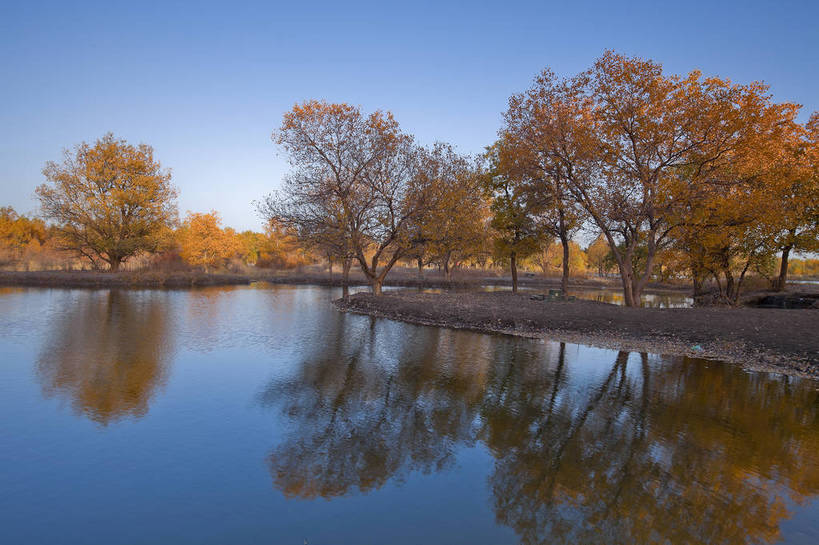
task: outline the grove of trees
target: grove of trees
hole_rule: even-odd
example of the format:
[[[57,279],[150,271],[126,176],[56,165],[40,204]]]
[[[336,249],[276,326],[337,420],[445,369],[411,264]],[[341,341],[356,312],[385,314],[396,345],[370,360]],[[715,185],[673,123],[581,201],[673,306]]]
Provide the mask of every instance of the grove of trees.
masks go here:
[[[366,112],[355,106],[312,100],[297,105],[287,112],[272,139],[287,155],[291,168],[281,188],[254,204],[265,221],[265,232],[238,232],[222,226],[217,212],[190,213],[180,223],[170,171],[162,167],[148,144],[133,145],[110,134],[67,151],[61,162],[48,162],[43,171],[47,182],[37,188],[41,219],[20,215],[10,208],[0,208],[0,265],[28,268],[79,258],[95,269],[119,270],[122,265],[171,260],[207,271],[229,267],[291,267],[322,261],[340,265],[345,287],[355,264],[377,295],[396,264],[417,266],[419,277],[429,265],[438,266],[447,282],[458,266],[508,267],[516,291],[519,267],[559,275],[564,296],[572,273],[619,274],[626,305],[637,306],[649,282],[688,279],[696,295],[712,290],[720,300],[735,303],[749,275],[766,279],[773,289],[784,290],[791,269],[802,275],[815,274],[819,237],[819,113],[800,124],[798,104],[776,102],[763,83],[739,84],[695,71],[683,76],[666,74],[659,63],[608,51],[582,73],[562,77],[547,69],[536,76],[529,88],[510,97],[497,137],[480,156],[468,156],[443,141],[422,147],[387,111]]]
[[[345,276],[349,268],[347,262],[354,258],[370,283],[374,293],[380,294],[384,279],[398,261],[413,252],[417,259],[423,259],[423,251],[442,251],[448,260],[461,245],[454,239],[464,234],[458,225],[444,224],[453,218],[444,212],[448,209],[463,213],[451,200],[456,199],[461,177],[470,175],[465,159],[457,155],[450,147],[439,145],[426,149],[417,146],[412,136],[403,132],[391,114],[378,111],[367,115],[352,105],[310,101],[297,105],[285,115],[281,127],[274,135],[274,140],[288,153],[292,169],[281,192],[272,194],[258,204],[259,212],[269,221],[277,221],[292,228],[304,240],[318,244],[328,254],[345,262]],[[441,231],[449,231],[454,234],[442,243]]]
[[[511,97],[497,140],[480,159],[461,157],[448,145],[439,143],[428,149],[416,146],[388,113],[365,114],[350,105],[310,101],[292,108],[274,138],[290,156],[292,171],[283,190],[268,197],[259,208],[265,217],[285,222],[306,239],[318,237],[339,240],[338,258],[355,257],[378,294],[385,276],[398,260],[412,255],[422,265],[426,256],[437,256],[449,277],[449,261],[454,252],[466,259],[492,247],[496,263],[508,263],[516,291],[519,261],[539,253],[555,239],[562,245],[562,292],[567,293],[573,236],[582,228],[600,234],[619,273],[626,305],[637,306],[648,283],[656,278],[658,264],[674,257],[700,294],[706,281],[712,279],[722,298],[735,303],[748,273],[769,269],[776,255],[782,256],[774,287],[784,290],[791,253],[819,250],[819,153],[817,113],[804,125],[797,121],[799,105],[775,102],[763,83],[738,84],[694,71],[685,76],[667,75],[655,61],[624,56],[608,51],[583,73],[563,78],[545,69],[527,90]],[[595,250],[598,271],[603,268],[598,239]],[[473,200],[479,186],[484,203]]]
[[[584,219],[605,238],[619,271],[626,303],[631,306],[639,305],[640,295],[652,277],[659,254],[672,250],[683,253],[697,292],[706,276],[714,278],[723,296],[735,302],[747,271],[781,251],[780,289],[784,287],[790,251],[797,247],[802,251],[816,250],[819,232],[817,164],[816,113],[805,126],[797,122],[798,105],[775,103],[762,83],[741,85],[693,72],[685,77],[665,75],[657,62],[607,52],[587,71],[569,78],[559,78],[548,69],[538,76],[530,89],[511,98],[497,145],[509,159],[500,163],[503,175],[513,177],[531,196],[525,199],[529,215],[566,241],[566,233]],[[564,266],[568,265],[568,245],[564,242]]]

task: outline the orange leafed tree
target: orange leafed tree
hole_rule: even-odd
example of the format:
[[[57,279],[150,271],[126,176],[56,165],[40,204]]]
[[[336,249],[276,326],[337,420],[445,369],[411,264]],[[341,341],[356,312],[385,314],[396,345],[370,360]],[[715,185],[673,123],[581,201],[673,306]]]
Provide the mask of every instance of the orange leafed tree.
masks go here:
[[[562,252],[562,279],[561,288],[564,295],[568,292],[571,238],[584,222],[586,214],[571,192],[570,182],[583,175],[581,171],[589,168],[591,123],[582,117],[588,114],[580,80],[559,80],[550,70],[544,70],[535,80],[532,86],[524,93],[513,95],[509,101],[509,107],[504,116],[505,123],[501,135],[511,168],[525,180],[525,186],[538,221],[546,233],[560,240]]]
[[[788,245],[801,244],[809,233],[811,192],[809,170],[806,166],[803,142],[804,130],[795,120],[799,108],[795,104],[773,104],[764,85],[756,83],[741,87],[713,78],[705,82],[709,87],[718,90],[720,99],[711,109],[722,122],[710,131],[723,140],[731,139],[734,143],[721,157],[704,168],[683,170],[669,183],[675,204],[672,216],[675,229],[672,234],[676,246],[686,254],[696,293],[702,291],[703,277],[710,276],[715,280],[721,297],[732,303],[737,303],[746,274],[753,269],[764,270],[777,251],[783,251],[783,265],[787,267]]]
[[[418,264],[420,276],[426,263],[438,263],[443,269],[447,281],[451,280],[452,266],[480,252],[480,243],[487,230],[488,206],[483,197],[480,185],[481,178],[469,159],[457,153],[451,145],[436,142],[430,149],[421,149],[419,155],[419,176],[423,178],[422,186],[427,187],[430,205],[425,213],[411,223],[410,236],[413,243],[412,255]]]
[[[206,271],[223,266],[232,258],[242,251],[242,246],[237,234],[230,228],[222,229],[221,224],[221,218],[215,210],[208,213],[197,213],[189,212],[177,233],[177,238],[180,248],[180,256],[190,265],[203,267]]]
[[[170,228],[176,220],[176,190],[171,184],[171,174],[154,159],[152,148],[145,144],[134,146],[108,133],[93,144],[82,143],[71,151],[65,150],[63,162],[48,162],[43,171],[48,182],[38,187],[37,191],[43,215],[56,223],[57,234],[63,248],[73,250],[91,261],[95,268],[106,262],[112,271],[117,271],[124,261],[137,254],[156,250],[166,238]]]
[[[6,262],[14,262],[20,259],[25,251],[33,247],[40,248],[48,238],[48,230],[42,220],[29,218],[24,215],[18,215],[12,207],[0,207],[0,266]]]
[[[775,246],[776,218],[781,218],[778,245],[784,253],[789,244],[787,222],[811,222],[802,209],[789,203],[796,187],[804,190],[806,176],[787,166],[784,138],[798,108],[794,104],[774,104],[763,84],[737,85],[718,78],[704,78],[696,70],[686,76],[666,75],[658,62],[606,52],[591,69],[571,79],[559,80],[547,69],[527,92],[512,97],[501,136],[515,172],[525,180],[535,205],[528,213],[543,215],[544,209],[566,214],[578,203],[591,222],[604,237],[620,273],[626,305],[637,306],[661,253],[674,243],[692,256],[701,254],[702,228],[709,227],[712,234],[731,233],[728,250],[719,247],[722,241],[716,239],[705,253],[720,254],[718,268],[731,286],[731,299],[735,299],[745,271]],[[733,282],[733,263],[738,255],[744,256],[738,282]],[[811,191],[802,191],[801,203],[811,203]],[[778,202],[780,213],[769,206]],[[801,233],[811,230],[801,223]]]
[[[396,263],[411,250],[410,224],[427,210],[429,194],[421,186],[422,179],[418,175],[418,152],[411,136],[403,133],[391,114],[379,111],[366,115],[355,106],[312,100],[295,106],[285,114],[280,128],[274,135],[274,140],[288,153],[292,169],[281,192],[270,195],[258,207],[264,217],[294,227],[308,239],[315,237],[333,241],[342,259],[354,256],[371,285],[373,292],[379,295],[385,277]]]
[[[792,251],[813,252],[819,250],[819,112],[814,112],[804,127],[793,123],[788,124],[780,151],[779,159],[774,178],[777,194],[773,202],[777,205],[773,214],[776,234],[774,248],[781,253],[780,268],[774,286],[777,290],[784,290],[787,282],[790,255]]]

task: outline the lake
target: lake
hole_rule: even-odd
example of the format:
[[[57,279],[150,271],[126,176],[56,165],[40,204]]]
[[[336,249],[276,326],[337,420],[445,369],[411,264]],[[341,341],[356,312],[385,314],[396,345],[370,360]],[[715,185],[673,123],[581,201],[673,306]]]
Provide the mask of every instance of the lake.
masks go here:
[[[723,363],[418,326],[336,312],[330,304],[340,289],[259,285],[191,290],[78,290],[0,288],[0,542],[9,543],[419,544],[588,543],[819,543],[819,381],[751,372]]]

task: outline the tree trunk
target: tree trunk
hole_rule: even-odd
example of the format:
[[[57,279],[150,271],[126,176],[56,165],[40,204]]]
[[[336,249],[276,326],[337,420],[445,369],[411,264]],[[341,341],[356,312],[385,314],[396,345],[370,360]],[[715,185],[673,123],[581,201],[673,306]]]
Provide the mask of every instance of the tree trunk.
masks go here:
[[[693,288],[693,292],[694,296],[698,296],[703,294],[703,278],[698,273],[692,274]]]
[[[329,272],[330,280],[332,280],[333,274],[333,263],[332,256],[328,254],[327,258],[328,260],[328,268]]]
[[[630,264],[622,263],[624,264],[617,263],[620,270],[621,281],[623,286],[624,300],[625,306],[632,307],[636,307],[640,305],[635,299],[633,288],[633,272]]]
[[[735,289],[735,283],[733,275],[729,267],[724,268],[724,275],[726,279],[726,283],[725,288],[726,295],[729,300],[733,300]]]
[[[559,236],[562,247],[562,265],[561,294],[563,298],[567,298],[568,294],[569,270],[569,239],[565,221],[565,213],[561,206],[559,210]]]
[[[542,273],[543,276],[547,276],[549,263],[548,262],[548,246],[545,246],[541,254],[540,264]]]
[[[723,287],[719,276],[717,272],[712,272],[712,275],[717,286],[719,295],[722,296],[723,294]]]
[[[352,258],[348,257],[345,257],[342,262],[343,266],[342,287],[342,296],[346,299],[349,295],[349,275],[352,263]]]
[[[449,265],[450,259],[450,253],[446,253],[444,257],[443,266],[445,274],[445,279],[448,284],[451,280],[451,270]]]
[[[109,262],[110,266],[110,271],[113,272],[118,272],[122,261],[121,258],[110,258]]]
[[[610,231],[603,229],[603,234],[606,236],[611,252],[614,256],[620,273],[621,281],[623,287],[624,301],[625,306],[634,307],[640,306],[640,298],[634,294],[634,279],[633,256],[634,249],[633,245],[628,245],[624,254],[619,253],[616,243]]]
[[[373,295],[380,295],[382,291],[382,286],[385,278],[389,272],[402,256],[401,252],[394,252],[388,261],[384,264],[379,274],[379,259],[386,246],[382,246],[377,250],[368,264],[361,247],[357,247],[355,251],[355,256],[361,267],[362,272],[369,279],[371,286]]]
[[[736,289],[734,294],[731,299],[733,304],[737,304],[739,300],[743,282],[747,272],[751,264],[753,257],[749,257],[745,265],[736,284]]]
[[[510,255],[510,264],[512,279],[512,292],[517,294],[518,288],[518,277],[517,272],[516,253],[512,252]]]
[[[703,257],[699,255],[696,255],[692,257],[689,265],[693,284],[693,295],[696,297],[704,294],[704,284],[707,272],[701,264]]]
[[[632,299],[636,307],[641,306],[642,297],[642,292],[650,280],[654,265],[654,261],[656,254],[656,247],[651,241],[655,235],[652,233],[649,239],[645,264],[645,269],[639,278],[634,274],[633,261],[633,253],[629,254],[632,256],[629,262],[632,273]]]
[[[560,236],[563,254],[561,288],[563,298],[566,298],[568,294],[568,287],[570,270],[569,267],[569,242],[567,234],[562,230]]]
[[[423,274],[423,261],[421,256],[418,256],[417,259],[418,274],[418,278],[419,280],[423,280],[424,275]]]
[[[786,287],[789,263],[788,262],[789,258],[789,254],[793,246],[789,245],[782,248],[782,254],[779,273],[778,277],[776,281],[775,290],[778,291],[784,291]]]

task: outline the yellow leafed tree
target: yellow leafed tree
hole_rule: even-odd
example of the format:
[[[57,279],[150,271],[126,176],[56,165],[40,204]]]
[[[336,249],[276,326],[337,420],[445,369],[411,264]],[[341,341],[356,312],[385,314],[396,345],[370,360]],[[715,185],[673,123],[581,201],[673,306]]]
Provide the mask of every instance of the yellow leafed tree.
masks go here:
[[[0,263],[19,260],[25,251],[30,248],[38,248],[45,243],[48,235],[46,227],[42,220],[29,218],[18,214],[10,207],[0,207]]]
[[[215,210],[208,213],[198,213],[188,212],[187,216],[177,233],[177,238],[180,248],[180,255],[184,261],[193,266],[201,266],[207,271],[211,268],[223,267],[228,261],[243,250],[239,238],[233,229],[227,228],[223,229],[221,225],[221,218]]]
[[[138,253],[155,251],[164,241],[177,216],[175,188],[171,184],[171,174],[154,159],[152,147],[144,144],[133,146],[109,133],[91,145],[83,142],[72,151],[65,150],[63,162],[48,162],[42,172],[48,181],[36,189],[44,217],[57,223],[57,234],[62,248],[72,250],[87,258],[97,268],[103,262],[116,272],[124,261]]]

